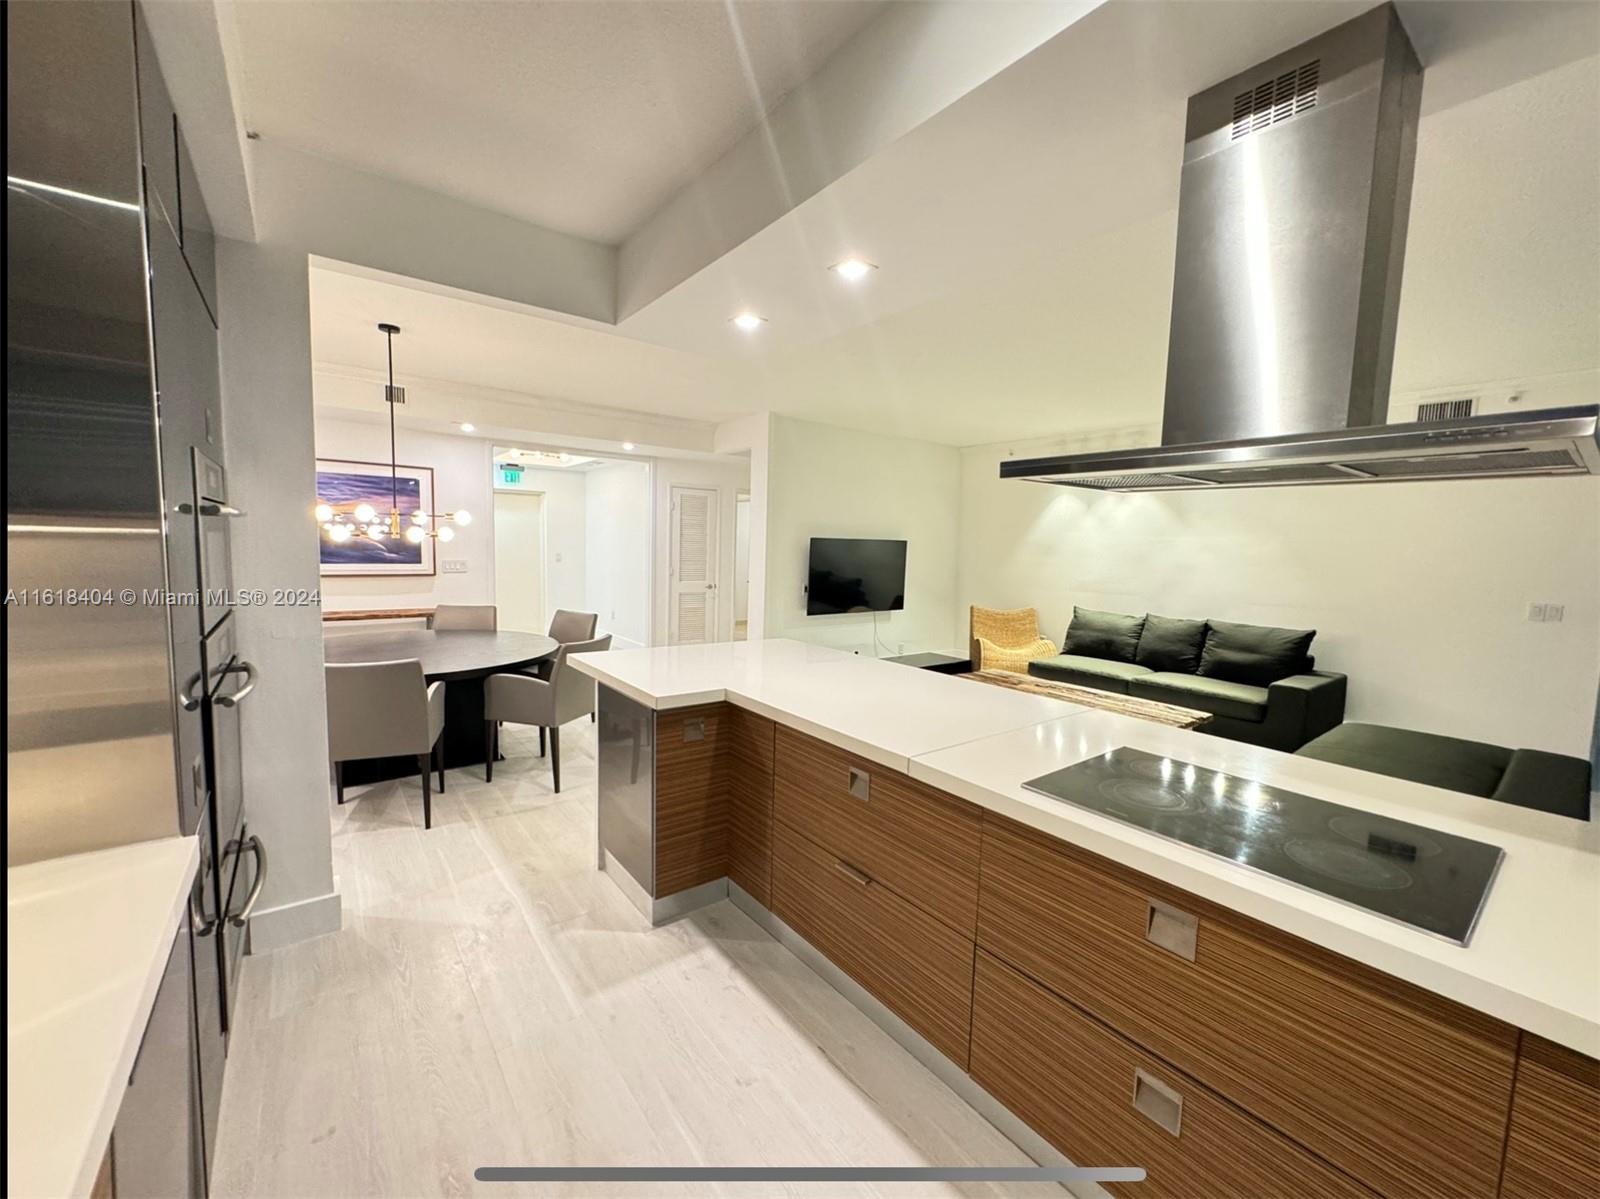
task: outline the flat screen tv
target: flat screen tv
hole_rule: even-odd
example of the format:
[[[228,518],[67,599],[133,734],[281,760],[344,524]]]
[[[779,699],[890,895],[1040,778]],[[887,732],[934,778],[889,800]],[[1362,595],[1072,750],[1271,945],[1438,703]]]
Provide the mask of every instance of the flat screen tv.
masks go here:
[[[904,604],[906,545],[905,540],[812,538],[810,542],[807,594],[807,615],[818,615],[903,610]]]

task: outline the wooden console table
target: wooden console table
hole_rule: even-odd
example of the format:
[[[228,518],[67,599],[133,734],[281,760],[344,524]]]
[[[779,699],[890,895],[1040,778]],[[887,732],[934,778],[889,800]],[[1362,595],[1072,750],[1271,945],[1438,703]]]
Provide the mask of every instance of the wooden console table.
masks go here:
[[[1200,729],[1212,721],[1211,713],[1124,694],[1108,692],[1006,671],[986,670],[965,674],[960,677],[1028,693],[1041,695],[1184,729]]]
[[[322,620],[326,623],[360,621],[413,619],[432,619],[435,610],[431,608],[404,608],[400,609],[388,609],[323,611]]]

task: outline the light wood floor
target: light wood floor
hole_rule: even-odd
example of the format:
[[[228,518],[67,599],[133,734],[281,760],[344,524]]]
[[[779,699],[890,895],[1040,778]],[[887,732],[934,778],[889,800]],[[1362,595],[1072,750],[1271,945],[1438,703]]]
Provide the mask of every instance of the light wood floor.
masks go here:
[[[1023,1155],[907,1053],[739,911],[726,902],[653,931],[594,865],[594,726],[575,723],[564,731],[566,791],[555,797],[532,730],[506,729],[507,760],[487,786],[478,770],[449,772],[431,832],[422,830],[420,788],[413,779],[351,791],[351,803],[333,810],[335,868],[345,911],[339,934],[246,960],[224,1095],[212,1190],[218,1196],[509,1194],[803,1196],[973,1194],[1062,1196],[1055,1187],[783,1186],[497,1186],[474,1183],[472,1171],[483,1164],[951,1165],[1028,1164]]]

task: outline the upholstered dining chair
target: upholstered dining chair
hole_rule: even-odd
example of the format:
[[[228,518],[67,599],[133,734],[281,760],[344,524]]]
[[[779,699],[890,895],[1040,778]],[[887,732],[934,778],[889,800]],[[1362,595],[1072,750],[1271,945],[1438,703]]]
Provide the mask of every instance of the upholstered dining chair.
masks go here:
[[[568,655],[610,649],[611,634],[589,640],[563,644],[551,661],[549,677],[540,678],[518,673],[496,673],[485,681],[485,741],[486,781],[492,781],[493,766],[498,750],[500,722],[540,726],[540,755],[545,753],[545,737],[548,730],[554,792],[560,793],[560,726],[595,712],[596,688],[594,679],[567,664]]]
[[[425,828],[431,828],[431,770],[437,769],[440,793],[445,789],[441,734],[444,726],[444,681],[427,684],[419,660],[410,659],[358,664],[329,664],[325,666],[330,761],[333,766],[338,803],[344,804],[343,763],[350,760],[409,755],[417,756],[423,791]]]
[[[556,641],[564,643],[587,641],[595,638],[599,614],[559,609],[553,615],[549,629],[548,635]]]
[[[1058,649],[1054,643],[1040,634],[1036,609],[996,610],[973,606],[970,610],[970,653],[973,671],[996,670],[1026,673],[1030,660],[1057,655]]]
[[[436,607],[429,626],[436,631],[455,630],[470,630],[493,631],[497,630],[497,609],[495,605],[465,605],[441,604]]]

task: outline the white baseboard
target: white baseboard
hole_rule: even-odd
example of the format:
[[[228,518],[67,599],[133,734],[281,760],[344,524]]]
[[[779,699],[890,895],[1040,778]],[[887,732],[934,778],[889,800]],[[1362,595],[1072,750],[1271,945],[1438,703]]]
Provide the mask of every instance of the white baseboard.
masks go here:
[[[250,953],[264,952],[282,948],[305,940],[339,931],[342,925],[342,908],[341,897],[337,891],[269,909],[258,909],[251,915],[247,948]]]

